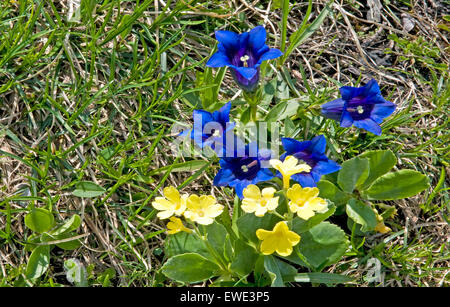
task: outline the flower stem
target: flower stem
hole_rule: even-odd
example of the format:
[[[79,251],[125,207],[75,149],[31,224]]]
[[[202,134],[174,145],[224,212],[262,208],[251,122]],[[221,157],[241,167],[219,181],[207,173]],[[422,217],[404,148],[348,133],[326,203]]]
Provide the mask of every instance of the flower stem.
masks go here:
[[[256,122],[257,120],[257,105],[250,105],[251,111],[251,118],[250,116],[251,121]]]
[[[217,261],[219,265],[223,271],[228,272],[228,268],[224,260],[216,251],[211,245],[208,241],[205,236],[203,236],[197,226],[197,225],[194,224],[194,231],[193,233],[204,242],[207,248],[211,254]]]

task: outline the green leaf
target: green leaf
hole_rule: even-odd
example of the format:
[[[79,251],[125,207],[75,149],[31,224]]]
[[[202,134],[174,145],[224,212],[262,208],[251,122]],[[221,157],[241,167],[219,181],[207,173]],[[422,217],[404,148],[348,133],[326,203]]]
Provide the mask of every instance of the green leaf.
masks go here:
[[[369,187],[376,179],[390,171],[394,167],[397,162],[397,159],[393,152],[389,150],[377,150],[373,151],[368,151],[358,156],[360,157],[369,159],[369,174],[363,185],[363,189]]]
[[[161,174],[165,172],[171,168],[171,172],[188,172],[198,170],[210,162],[207,160],[192,160],[186,162],[176,163],[162,167],[158,169],[153,170],[148,173],[148,176],[154,175]]]
[[[345,205],[348,201],[350,199],[350,195],[342,191],[335,185],[331,182],[327,180],[322,180],[317,183],[317,188],[319,189],[320,193],[319,192],[319,197],[330,200],[331,201],[337,206]]]
[[[245,214],[237,220],[237,225],[240,233],[246,238],[250,241],[254,242],[255,244],[259,244],[259,240],[256,235],[256,231],[259,229],[273,230],[274,225],[281,219],[276,216],[271,214],[267,214],[262,217],[257,217],[253,214]]]
[[[49,211],[41,208],[33,208],[30,213],[28,213],[25,217],[25,225],[32,230],[36,232],[41,233],[45,232],[49,230],[53,227],[55,223],[53,214]]]
[[[75,190],[72,193],[74,196],[86,198],[90,198],[99,196],[105,193],[106,191],[104,188],[98,185],[93,182],[85,181],[80,181],[82,182],[78,182],[75,186]]]
[[[270,122],[281,121],[288,117],[295,115],[300,104],[295,100],[286,100],[288,101],[281,102],[271,109],[264,119],[268,122]]]
[[[300,252],[314,271],[321,271],[326,267],[339,261],[346,251],[349,245],[348,240],[343,230],[339,227],[328,222],[322,222],[301,235],[301,239],[298,246]],[[294,253],[285,258],[295,263],[308,267],[308,265],[304,262]]]
[[[353,221],[361,226],[361,231],[365,232],[374,230],[377,224],[376,214],[371,207],[358,200],[352,198],[346,206],[346,210],[347,214]]]
[[[258,257],[258,254],[254,248],[250,246],[242,240],[239,239],[235,241],[234,254],[234,258],[231,264],[230,269],[234,272],[241,276],[245,276],[249,274],[253,271],[256,261]]]
[[[335,212],[336,208],[337,207],[331,204],[329,206],[327,211],[323,213],[317,213],[312,217],[307,220],[304,220],[300,218],[296,217],[293,219],[292,226],[292,231],[293,231],[299,234],[303,233],[307,231],[313,227],[319,224],[323,221],[329,217]]]
[[[227,231],[224,226],[216,222],[213,223],[204,227],[204,233],[206,234],[208,242],[218,253],[218,254],[223,255],[224,253],[224,248]]]
[[[423,191],[429,187],[427,176],[417,171],[411,170],[399,170],[401,171],[388,173],[380,177],[364,192],[364,196],[371,200],[393,200],[405,198],[413,196]]]
[[[349,282],[353,281],[353,279],[347,276],[338,274],[326,273],[313,272],[311,273],[299,273],[294,277],[294,281],[297,282],[301,282],[325,284],[337,284]]]
[[[72,231],[77,229],[81,224],[81,217],[76,214],[74,214],[70,219],[66,220],[66,222],[61,226],[55,230],[50,233],[51,235],[55,236]]]
[[[369,174],[369,160],[365,158],[356,157],[342,163],[342,167],[338,174],[338,184],[342,189],[344,191],[348,193],[352,193],[354,189],[360,186],[367,178]]]
[[[283,287],[286,282],[293,281],[294,276],[297,274],[297,270],[291,265],[283,261],[276,257],[270,255],[264,257],[264,267],[269,274],[271,278],[272,282],[271,286],[278,287]]]
[[[218,265],[210,261],[199,254],[193,253],[186,253],[169,258],[167,262],[163,265],[162,270],[163,274],[172,279],[178,281],[186,283],[193,283],[202,281],[210,278],[216,275],[219,270]]]
[[[31,279],[38,278],[45,273],[49,266],[50,260],[50,247],[43,245],[41,246],[37,246],[33,251],[28,261],[26,269],[26,276]]]
[[[214,260],[213,256],[209,252],[205,244],[202,240],[191,234],[184,232],[180,232],[170,236],[165,243],[165,252],[168,257],[172,257],[180,254],[189,253],[193,252],[198,253],[205,257],[209,259]]]

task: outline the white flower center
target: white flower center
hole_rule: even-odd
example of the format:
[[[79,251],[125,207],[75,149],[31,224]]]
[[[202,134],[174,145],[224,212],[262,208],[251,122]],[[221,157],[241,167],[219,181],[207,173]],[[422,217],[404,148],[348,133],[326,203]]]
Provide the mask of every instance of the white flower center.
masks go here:
[[[247,165],[242,165],[241,168],[244,173],[248,172],[248,168]]]
[[[360,114],[364,113],[364,108],[360,105],[358,106],[357,107],[357,112]]]
[[[242,55],[244,56],[240,57],[240,59],[243,63],[244,67],[248,67],[247,61],[251,58],[247,55]]]

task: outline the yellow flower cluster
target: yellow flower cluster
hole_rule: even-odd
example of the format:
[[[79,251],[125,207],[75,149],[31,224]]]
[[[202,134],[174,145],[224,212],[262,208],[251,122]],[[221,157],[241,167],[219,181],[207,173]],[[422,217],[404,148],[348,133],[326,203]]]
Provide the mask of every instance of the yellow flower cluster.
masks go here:
[[[289,211],[304,220],[308,220],[318,212],[323,212],[327,210],[328,206],[326,200],[319,197],[319,189],[310,187],[302,188],[299,184],[295,184],[290,188],[290,179],[292,175],[303,172],[309,172],[312,168],[306,164],[299,164],[297,159],[293,156],[287,156],[283,162],[274,159],[270,161],[271,165],[280,172],[283,178],[283,188],[289,201],[288,205]],[[275,252],[282,256],[287,256],[291,254],[294,246],[300,242],[300,236],[294,232],[289,230],[287,221],[280,221],[274,226],[273,230],[258,229],[256,233],[257,237],[262,241],[260,249],[263,254],[269,255]],[[276,190],[273,188],[265,188],[261,191],[256,185],[249,185],[243,192],[244,197],[241,208],[244,212],[253,213],[260,218],[267,212],[274,211],[278,206],[279,197],[274,197]]]
[[[209,195],[203,195],[199,196],[194,194],[190,195],[186,194],[181,195],[175,187],[171,186],[163,189],[164,197],[156,197],[152,204],[152,205],[156,210],[161,211],[156,215],[161,219],[165,219],[170,218],[170,221],[167,225],[169,234],[174,234],[180,232],[180,231],[191,232],[191,230],[184,226],[180,218],[174,216],[183,216],[190,221],[193,222],[204,225],[208,225],[213,223],[215,217],[219,216],[223,211],[224,205],[217,204],[216,197]]]

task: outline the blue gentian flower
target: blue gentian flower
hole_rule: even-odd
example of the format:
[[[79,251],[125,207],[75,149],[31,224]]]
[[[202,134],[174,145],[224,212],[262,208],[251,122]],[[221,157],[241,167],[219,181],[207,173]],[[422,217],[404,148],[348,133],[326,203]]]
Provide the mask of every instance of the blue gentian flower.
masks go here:
[[[364,129],[377,135],[381,135],[381,129],[379,125],[383,120],[394,112],[396,107],[394,103],[386,100],[382,97],[378,83],[372,78],[364,87],[355,87],[345,86],[340,88],[341,98],[329,102],[322,105],[322,115],[326,117],[340,122],[340,127],[349,127],[353,124],[358,128]]]
[[[226,66],[231,68],[231,72],[233,77],[240,87],[246,91],[251,92],[256,89],[259,79],[260,64],[264,61],[280,57],[283,53],[279,50],[274,48],[270,48],[265,44],[266,40],[266,32],[263,26],[258,26],[248,32],[239,34],[229,31],[216,31],[215,36],[219,43],[217,52],[211,56],[206,65],[210,67],[222,67]]]
[[[310,172],[304,172],[292,175],[291,179],[299,183],[303,187],[315,187],[317,182],[320,181],[321,176],[338,171],[341,167],[335,162],[329,159],[325,154],[326,144],[325,136],[321,135],[315,137],[309,141],[300,141],[290,138],[282,138],[282,145],[286,152],[279,157],[282,162],[286,157],[291,155],[295,157],[302,163],[302,161],[310,166],[311,168]],[[281,174],[277,174],[278,177],[281,177]]]
[[[191,131],[190,136],[200,148],[204,148],[205,146],[209,146],[215,150],[215,145],[219,144],[226,145],[226,136],[235,128],[235,123],[229,121],[229,115],[231,107],[231,102],[228,102],[220,109],[211,113],[204,110],[194,110],[193,115],[194,123]],[[186,136],[189,134],[189,130],[181,132],[179,136]]]
[[[243,199],[243,189],[247,187],[248,185],[272,179],[274,176],[272,172],[268,167],[271,156],[271,151],[267,149],[263,150],[259,150],[256,146],[256,142],[252,142],[246,146],[242,154],[235,152],[233,157],[225,157],[220,160],[220,166],[221,168],[214,178],[214,185],[219,186],[229,186],[235,188],[236,193],[240,199]]]

